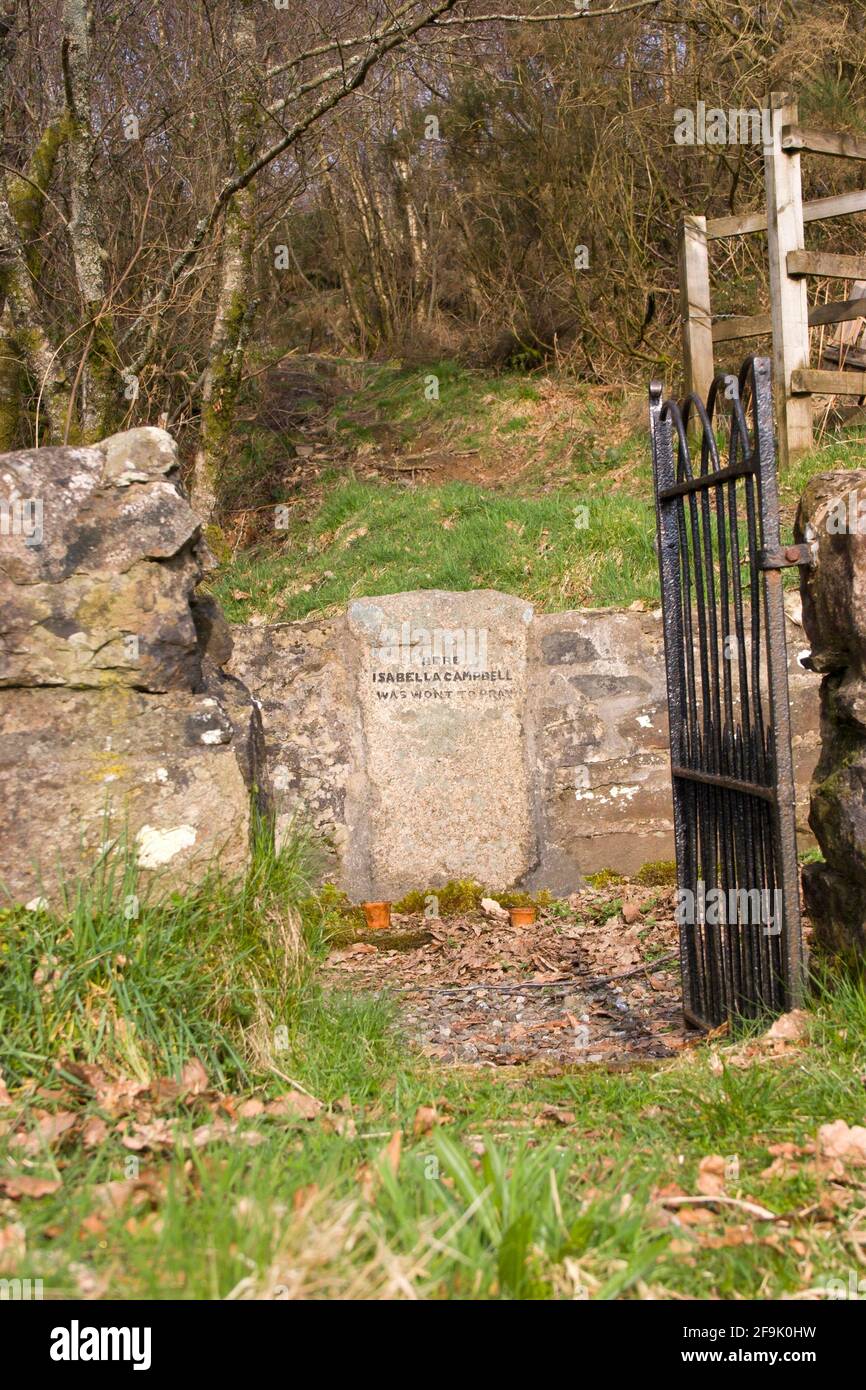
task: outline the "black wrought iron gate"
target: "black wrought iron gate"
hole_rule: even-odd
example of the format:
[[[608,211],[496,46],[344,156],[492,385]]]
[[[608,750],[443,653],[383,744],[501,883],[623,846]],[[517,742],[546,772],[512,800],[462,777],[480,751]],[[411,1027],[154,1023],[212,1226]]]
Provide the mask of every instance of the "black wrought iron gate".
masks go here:
[[[677,902],[685,1015],[696,1026],[713,1027],[732,1017],[778,1012],[797,1004],[802,989],[801,936],[783,598],[781,568],[807,560],[801,547],[780,548],[769,360],[749,357],[738,375],[716,377],[705,406],[696,396],[663,402],[659,383],[650,386],[650,412],[667,681],[678,885]],[[689,441],[700,447],[699,467],[694,466]]]

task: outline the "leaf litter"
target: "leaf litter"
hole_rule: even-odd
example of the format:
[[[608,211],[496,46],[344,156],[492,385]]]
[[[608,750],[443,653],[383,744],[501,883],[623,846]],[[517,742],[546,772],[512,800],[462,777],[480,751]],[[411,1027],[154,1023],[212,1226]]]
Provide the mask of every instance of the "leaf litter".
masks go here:
[[[683,1026],[672,890],[645,889],[636,884],[600,889],[587,884],[564,903],[540,910],[538,920],[527,928],[512,928],[508,915],[493,898],[482,899],[481,910],[433,920],[412,914],[394,914],[394,928],[380,947],[374,931],[359,931],[356,940],[330,952],[323,978],[331,987],[394,995],[398,1002],[399,1028],[427,1058],[444,1065],[561,1067],[588,1063],[624,1065],[640,1060],[667,1059],[696,1039]],[[405,934],[406,946],[397,944],[397,935]]]

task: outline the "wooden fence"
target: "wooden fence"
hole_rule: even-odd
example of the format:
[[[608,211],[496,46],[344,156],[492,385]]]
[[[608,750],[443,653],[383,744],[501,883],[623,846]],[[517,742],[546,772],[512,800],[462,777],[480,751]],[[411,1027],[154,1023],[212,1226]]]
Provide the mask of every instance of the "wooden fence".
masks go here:
[[[764,148],[766,212],[713,218],[686,215],[680,229],[680,288],[685,386],[704,399],[714,374],[714,345],[729,341],[772,334],[774,393],[781,467],[812,446],[812,394],[866,395],[866,371],[813,369],[810,365],[810,327],[866,318],[866,298],[859,297],[809,307],[807,295],[807,276],[866,280],[866,256],[841,255],[805,249],[803,224],[866,211],[866,189],[802,203],[800,154],[810,152],[866,161],[866,139],[844,134],[800,127],[796,102],[789,94],[773,93],[768,98],[772,139]],[[713,320],[711,305],[708,244],[714,240],[763,232],[767,233],[770,313]]]

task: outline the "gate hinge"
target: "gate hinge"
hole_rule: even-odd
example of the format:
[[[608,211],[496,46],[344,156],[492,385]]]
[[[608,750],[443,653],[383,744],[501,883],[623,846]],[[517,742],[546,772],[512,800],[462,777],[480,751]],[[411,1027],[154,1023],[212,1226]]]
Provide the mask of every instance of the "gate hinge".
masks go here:
[[[779,569],[791,566],[810,566],[812,562],[811,546],[807,543],[803,543],[776,548],[759,550],[758,565],[760,570]]]

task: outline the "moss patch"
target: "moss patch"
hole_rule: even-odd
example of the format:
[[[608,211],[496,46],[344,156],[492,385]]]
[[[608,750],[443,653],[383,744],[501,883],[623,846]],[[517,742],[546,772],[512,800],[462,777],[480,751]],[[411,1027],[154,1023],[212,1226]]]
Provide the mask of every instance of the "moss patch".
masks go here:
[[[677,880],[676,861],[666,860],[648,862],[641,867],[635,876],[635,881],[642,886],[648,887],[663,886],[676,886]]]
[[[606,868],[593,874],[586,876],[586,882],[591,886],[598,889],[602,889],[614,885],[623,884],[626,880],[622,875],[611,869]]]

